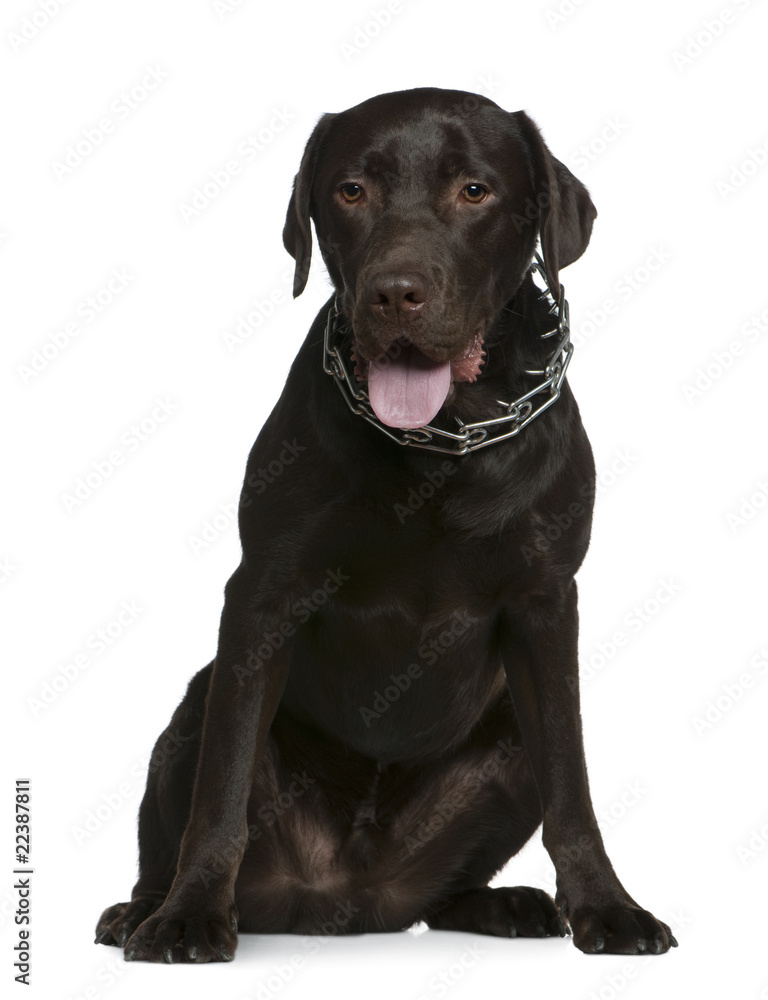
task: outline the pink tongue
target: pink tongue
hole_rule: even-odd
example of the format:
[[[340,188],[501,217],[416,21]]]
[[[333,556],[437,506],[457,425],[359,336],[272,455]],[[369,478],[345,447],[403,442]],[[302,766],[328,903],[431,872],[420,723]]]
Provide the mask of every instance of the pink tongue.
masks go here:
[[[451,362],[438,363],[431,360],[415,347],[396,344],[381,359],[370,363],[368,374],[368,394],[371,405],[377,417],[386,425],[406,429],[417,428],[429,423],[441,408],[451,386]]]

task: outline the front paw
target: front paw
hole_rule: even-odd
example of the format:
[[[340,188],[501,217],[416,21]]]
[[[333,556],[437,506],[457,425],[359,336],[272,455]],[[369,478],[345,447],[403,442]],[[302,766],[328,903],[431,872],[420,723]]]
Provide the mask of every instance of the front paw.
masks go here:
[[[617,954],[661,954],[678,945],[668,925],[654,917],[650,912],[630,903],[619,903],[614,905],[592,908],[587,906],[576,910],[569,919],[576,947],[588,954],[604,953]]]
[[[198,915],[184,915],[181,908],[163,905],[158,911],[142,922],[125,944],[125,961],[133,961],[201,963],[215,961],[232,961],[237,944],[237,916],[234,906],[227,915],[213,913],[202,913]]]
[[[141,896],[129,902],[115,904],[104,911],[97,925],[95,944],[117,945],[122,948],[133,933],[146,919],[149,915],[156,911],[161,904],[161,899]]]

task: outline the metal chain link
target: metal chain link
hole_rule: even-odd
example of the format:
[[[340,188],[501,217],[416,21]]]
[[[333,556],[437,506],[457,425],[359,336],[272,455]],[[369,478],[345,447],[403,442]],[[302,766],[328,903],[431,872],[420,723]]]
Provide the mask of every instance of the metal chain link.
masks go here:
[[[366,420],[398,444],[446,454],[464,455],[515,436],[558,399],[573,350],[570,340],[569,309],[561,284],[559,300],[555,302],[547,285],[543,261],[537,252],[530,268],[538,273],[546,285],[540,296],[551,300],[550,314],[556,318],[556,326],[540,336],[542,340],[557,336],[557,343],[544,369],[526,370],[526,374],[544,377],[542,381],[527,393],[510,403],[496,400],[505,412],[496,418],[466,424],[457,417],[458,431],[454,433],[429,425],[414,429],[391,428],[383,424],[372,410],[367,393],[350,374],[343,358],[339,344],[340,314],[336,299],[330,308],[324,334],[324,371],[332,376],[350,410]],[[534,397],[545,394],[544,400],[535,405]]]

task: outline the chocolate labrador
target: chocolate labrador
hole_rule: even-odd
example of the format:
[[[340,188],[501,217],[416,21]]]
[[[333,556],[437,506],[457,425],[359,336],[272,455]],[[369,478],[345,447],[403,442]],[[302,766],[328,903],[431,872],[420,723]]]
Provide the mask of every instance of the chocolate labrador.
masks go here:
[[[320,934],[402,930],[421,920],[433,928],[507,936],[571,935],[584,953],[662,953],[677,944],[669,928],[627,895],[606,854],[590,798],[583,750],[578,690],[576,573],[588,548],[595,479],[592,453],[564,373],[571,351],[559,271],[585,251],[596,212],[585,187],[549,151],[532,119],[465,92],[426,88],[380,95],[342,113],[323,115],[307,143],[290,202],[282,238],[296,262],[294,296],[305,287],[312,249],[311,219],[335,291],[308,332],[277,403],[250,453],[238,512],[243,559],[226,586],[216,659],[196,675],[153,752],[139,818],[140,873],[130,901],[107,908],[98,923],[96,941],[125,947],[125,959],[201,963],[233,958],[238,932]],[[540,826],[557,874],[556,899],[529,887],[489,888],[488,883]]]

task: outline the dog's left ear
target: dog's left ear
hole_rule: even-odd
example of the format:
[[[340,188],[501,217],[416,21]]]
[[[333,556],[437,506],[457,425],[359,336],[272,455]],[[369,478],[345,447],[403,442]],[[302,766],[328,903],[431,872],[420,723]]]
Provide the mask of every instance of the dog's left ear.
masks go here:
[[[307,284],[312,252],[312,238],[310,221],[312,184],[319,150],[330,122],[335,118],[335,114],[324,114],[318,122],[306,145],[299,170],[295,177],[293,189],[288,208],[283,233],[283,242],[286,249],[296,261],[293,290],[294,297],[299,296]]]
[[[533,155],[534,179],[541,246],[549,288],[555,300],[560,295],[559,270],[578,259],[587,247],[597,211],[584,184],[576,178],[566,166],[551,154],[534,122],[523,112],[517,112],[514,116],[530,147]]]

